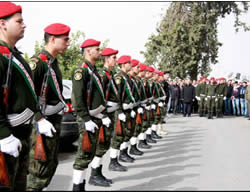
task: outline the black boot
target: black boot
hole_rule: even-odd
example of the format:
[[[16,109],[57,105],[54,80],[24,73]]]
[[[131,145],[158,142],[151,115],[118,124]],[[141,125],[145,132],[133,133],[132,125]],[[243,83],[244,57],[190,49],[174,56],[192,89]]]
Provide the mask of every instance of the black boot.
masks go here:
[[[147,144],[146,140],[139,140],[139,142],[138,147],[144,149],[149,149],[153,146]]]
[[[104,179],[105,180],[109,183],[111,184],[114,182],[112,180],[105,177],[102,172],[102,166],[104,165],[100,165],[99,168],[97,168],[99,171],[99,173]]]
[[[79,184],[73,184],[73,190],[71,191],[76,192],[81,192],[85,191],[85,180],[83,180],[83,182]]]
[[[208,113],[208,119],[212,119],[212,113]]]
[[[129,153],[132,155],[143,155],[143,152],[138,149],[137,150],[136,143],[135,145],[131,145],[131,147]]]
[[[128,148],[121,150],[120,151],[119,160],[123,162],[133,163],[134,162],[134,158],[133,158],[130,156],[129,156],[127,152]]]
[[[162,137],[157,134],[156,131],[152,131],[151,137],[154,139],[162,139]]]
[[[199,114],[199,117],[202,117],[203,116],[201,111]]]
[[[128,170],[126,166],[122,166],[118,161],[117,158],[111,158],[109,166],[109,170],[112,171],[127,171]]]
[[[109,187],[110,185],[111,184],[106,181],[105,180],[99,173],[98,168],[94,169],[95,168],[91,168],[91,175],[88,183],[92,185],[98,186]]]
[[[146,135],[146,139],[147,143],[157,143],[156,140],[152,139],[151,135],[147,134]]]

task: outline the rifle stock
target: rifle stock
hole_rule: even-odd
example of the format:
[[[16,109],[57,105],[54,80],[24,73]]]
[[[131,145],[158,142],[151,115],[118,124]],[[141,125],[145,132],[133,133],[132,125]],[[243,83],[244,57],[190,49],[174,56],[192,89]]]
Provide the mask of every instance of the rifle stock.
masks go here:
[[[37,127],[36,141],[34,153],[34,159],[37,160],[44,162],[48,161],[47,160],[47,158],[44,146],[42,135],[38,132],[38,128]]]
[[[118,119],[116,125],[116,129],[115,130],[117,135],[121,135],[122,133],[121,122],[122,121]]]
[[[10,185],[10,179],[8,173],[6,164],[4,156],[4,153],[0,152],[0,190],[8,190]]]
[[[4,94],[3,103],[5,105],[6,111],[7,113],[8,109],[8,104],[9,92],[9,88],[5,87],[4,89],[4,93],[2,94]]]
[[[141,116],[138,112],[136,118],[136,123],[138,124],[142,124]]]

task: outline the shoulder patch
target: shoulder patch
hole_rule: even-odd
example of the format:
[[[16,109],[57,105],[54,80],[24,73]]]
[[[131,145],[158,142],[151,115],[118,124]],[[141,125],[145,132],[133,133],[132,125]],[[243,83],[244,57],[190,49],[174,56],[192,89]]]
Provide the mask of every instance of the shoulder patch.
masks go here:
[[[82,73],[78,71],[74,73],[74,79],[77,80],[81,80],[82,78]]]
[[[29,64],[32,71],[36,69],[38,61],[40,61],[36,58],[33,58],[31,59]]]
[[[122,79],[122,77],[121,76],[118,76],[114,77],[115,81],[116,84],[120,84]]]

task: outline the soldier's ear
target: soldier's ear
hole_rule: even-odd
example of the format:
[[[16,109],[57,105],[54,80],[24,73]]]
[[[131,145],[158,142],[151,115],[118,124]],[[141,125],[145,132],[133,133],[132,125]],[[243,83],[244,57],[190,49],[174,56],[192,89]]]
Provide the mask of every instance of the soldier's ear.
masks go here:
[[[5,29],[6,25],[6,20],[2,19],[0,19],[0,27],[1,29]]]

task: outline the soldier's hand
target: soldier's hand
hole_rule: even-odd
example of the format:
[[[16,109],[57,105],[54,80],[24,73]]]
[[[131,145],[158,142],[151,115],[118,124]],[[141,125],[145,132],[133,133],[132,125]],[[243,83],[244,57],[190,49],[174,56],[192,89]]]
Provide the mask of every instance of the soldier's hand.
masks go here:
[[[143,114],[143,108],[141,107],[139,107],[137,111],[139,114]]]
[[[130,114],[132,118],[135,118],[136,113],[134,113],[136,112],[132,110]]]
[[[11,134],[10,136],[5,138],[1,140],[0,141],[0,151],[4,153],[8,154],[15,157],[18,157],[22,147],[21,143],[19,139],[15,137]]]
[[[215,102],[219,101],[217,100],[219,99],[215,98]]]
[[[207,101],[207,98],[204,99]]]
[[[159,105],[159,107],[163,107],[163,103],[161,102],[157,105]]]
[[[56,132],[56,131],[54,127],[50,122],[43,118],[41,119],[37,122],[38,129],[40,134],[43,134],[48,137],[53,137],[53,135],[52,130],[55,134]]]
[[[126,117],[124,113],[120,113],[118,116],[118,119],[124,122],[126,122]]]
[[[111,120],[107,117],[102,119],[102,124],[106,126],[107,127],[109,127],[111,122]]]
[[[91,132],[94,133],[95,133],[95,129],[98,129],[98,127],[91,119],[90,121],[84,122],[85,126],[85,128],[86,130]]]
[[[223,100],[226,100],[226,96],[224,96]]]
[[[151,109],[155,110],[156,109],[156,105],[155,104],[151,104]]]

